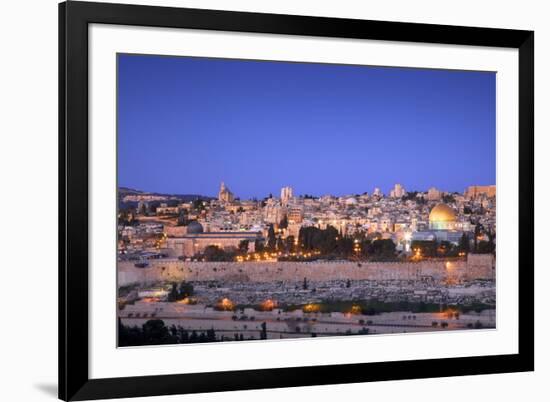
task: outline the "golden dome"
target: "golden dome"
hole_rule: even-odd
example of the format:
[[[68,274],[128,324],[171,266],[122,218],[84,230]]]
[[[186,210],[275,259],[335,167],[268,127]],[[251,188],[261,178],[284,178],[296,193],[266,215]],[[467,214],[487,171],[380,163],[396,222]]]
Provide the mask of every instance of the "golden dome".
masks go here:
[[[435,206],[430,212],[429,219],[430,223],[445,222],[456,222],[456,215],[454,210],[446,204],[440,203]]]

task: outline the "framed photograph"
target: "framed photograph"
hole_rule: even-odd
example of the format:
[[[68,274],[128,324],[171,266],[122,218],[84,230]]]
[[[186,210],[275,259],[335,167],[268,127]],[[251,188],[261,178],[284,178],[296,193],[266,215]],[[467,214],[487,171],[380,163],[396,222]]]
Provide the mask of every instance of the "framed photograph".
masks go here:
[[[527,371],[534,370],[534,163],[534,32],[528,31],[97,3],[70,1],[59,5],[59,236],[59,397],[65,401]]]

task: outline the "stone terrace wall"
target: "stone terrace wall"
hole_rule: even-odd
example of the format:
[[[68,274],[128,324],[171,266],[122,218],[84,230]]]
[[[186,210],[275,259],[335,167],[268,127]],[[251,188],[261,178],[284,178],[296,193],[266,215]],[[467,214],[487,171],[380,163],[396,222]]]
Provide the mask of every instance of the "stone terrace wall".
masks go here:
[[[449,278],[462,279],[494,279],[494,260],[492,255],[477,255],[473,258],[469,257],[467,261],[438,261],[377,263],[335,262],[248,262],[244,263],[232,262],[186,262],[175,259],[153,260],[148,268],[136,268],[133,262],[118,262],[118,276],[119,286],[134,283],[150,283],[158,281],[201,281],[214,280],[247,282],[302,281],[304,277],[311,281],[334,280],[363,280],[367,279],[376,280],[396,279],[413,280],[429,277],[439,281]]]

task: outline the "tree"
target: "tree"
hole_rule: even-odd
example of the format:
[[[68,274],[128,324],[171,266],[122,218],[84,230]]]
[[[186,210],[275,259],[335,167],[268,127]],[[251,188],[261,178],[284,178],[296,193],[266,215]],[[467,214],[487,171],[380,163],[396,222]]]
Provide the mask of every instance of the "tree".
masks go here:
[[[285,244],[280,235],[279,237],[278,235],[276,243],[276,247],[277,251],[281,251],[284,250],[285,246]]]
[[[447,203],[445,204],[450,204],[455,202],[455,199],[453,195],[451,194],[446,194],[442,196],[442,202]]]
[[[299,244],[302,249],[308,251],[319,251],[324,255],[334,253],[337,249],[338,244],[337,239],[339,236],[338,232],[333,226],[327,226],[327,228],[323,230],[316,227],[301,227],[299,233]]]
[[[177,221],[177,226],[186,226],[189,222],[186,210],[182,209],[179,214]]]
[[[444,240],[439,243],[439,245],[437,249],[439,255],[444,256],[456,256],[456,250],[454,246],[448,241]]]
[[[494,244],[493,244],[490,242],[485,240],[481,240],[478,244],[477,251],[478,253],[485,254],[493,253],[494,251]]]
[[[416,191],[409,191],[411,192],[407,192],[402,198],[402,201],[411,201],[416,199],[418,194],[418,192]]]
[[[290,253],[293,252],[294,252],[295,246],[295,240],[294,236],[290,235],[284,240],[286,240],[286,244],[285,251]]]
[[[337,241],[336,249],[337,253],[343,256],[347,256],[353,254],[354,242],[352,238],[348,237],[339,237]]]
[[[395,258],[395,243],[390,239],[378,239],[371,242],[368,247],[368,253],[373,260],[384,261],[391,260]]]
[[[168,301],[170,302],[174,302],[178,300],[179,296],[177,285],[175,282],[171,284],[173,285],[172,286],[171,290],[168,295]]]
[[[199,197],[198,199],[194,200],[192,206],[193,204],[193,208],[199,211],[201,211],[205,209],[205,206],[203,200],[202,201]]]
[[[142,328],[143,332],[143,340],[144,344],[149,345],[163,344],[170,343],[175,343],[171,336],[169,331],[162,320],[150,320],[143,324]]]
[[[243,253],[247,253],[248,252],[249,244],[249,240],[245,239],[240,241],[238,247],[239,252]]]
[[[419,240],[414,240],[411,244],[411,248],[413,251],[420,250],[421,255],[424,257],[435,257],[437,252],[437,242],[435,241]]]
[[[481,226],[478,222],[475,226],[474,233],[474,252],[478,253],[478,237],[480,236],[481,232]]]
[[[147,203],[143,202],[138,205],[138,214],[142,215],[146,215],[148,206]]]
[[[268,231],[267,242],[267,248],[270,250],[274,250],[276,245],[276,240],[275,233],[272,223],[269,227]]]
[[[125,344],[126,343],[128,342],[128,334],[127,327],[122,324],[122,320],[119,316],[118,319],[118,338],[120,347],[125,345],[121,345],[121,340],[123,340]]]
[[[206,261],[232,261],[234,257],[234,253],[226,252],[222,249],[215,245],[208,245],[204,250],[203,254]]]
[[[256,239],[255,242],[255,248],[254,248],[256,252],[262,252],[264,249],[264,244],[263,240],[259,239]]]
[[[192,296],[194,292],[194,288],[192,284],[185,281],[182,281],[179,287],[178,298],[179,300],[183,299],[187,297],[191,297]]]
[[[486,253],[494,253],[495,251],[495,235],[493,231],[491,230],[489,230],[487,235],[488,237],[488,244],[486,248],[487,249]]]
[[[215,332],[213,328],[212,328],[206,331],[206,339],[208,342],[212,342],[216,341],[216,336]]]
[[[458,247],[459,251],[467,253],[470,251],[470,242],[469,238],[466,233],[463,233],[459,241],[459,243]]]

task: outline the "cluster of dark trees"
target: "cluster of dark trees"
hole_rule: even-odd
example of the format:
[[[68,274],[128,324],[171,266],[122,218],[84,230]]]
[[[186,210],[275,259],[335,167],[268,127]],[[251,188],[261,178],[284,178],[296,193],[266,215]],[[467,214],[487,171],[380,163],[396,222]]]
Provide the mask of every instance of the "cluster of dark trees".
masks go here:
[[[340,312],[345,313],[354,310],[356,314],[361,314],[370,316],[388,312],[405,311],[413,313],[429,313],[445,311],[451,308],[458,314],[462,314],[474,311],[477,313],[487,309],[494,309],[494,305],[477,302],[466,304],[451,305],[436,303],[411,301],[405,300],[388,302],[382,300],[373,299],[369,300],[342,301],[332,300],[325,300],[318,304],[319,312],[324,313]],[[292,311],[305,308],[301,305],[287,305],[282,307],[286,311]]]
[[[177,226],[185,226],[189,224],[190,222],[189,218],[188,220],[188,215],[186,210],[182,209],[179,214],[178,217],[177,222]]]
[[[266,241],[256,240],[255,251],[282,252],[286,254],[301,251],[305,253],[312,252],[319,253],[309,259],[321,258],[325,259],[350,258],[372,261],[394,261],[398,259],[395,243],[390,239],[373,239],[364,236],[356,237],[343,236],[333,227],[328,225],[326,229],[321,229],[317,227],[302,227],[299,232],[297,246],[293,235],[283,239],[276,234],[272,224],[268,230]],[[447,241],[426,241],[416,240],[412,242],[411,247],[415,251],[420,250],[422,256],[434,258],[439,257],[457,257],[461,252],[468,253],[495,253],[495,238],[491,231],[487,232],[488,240],[477,240],[483,228],[476,226],[473,247],[468,236],[463,234],[457,246]],[[207,261],[221,262],[226,261],[234,261],[236,256],[247,254],[249,245],[249,240],[242,240],[236,250],[224,250],[214,245],[208,246],[199,257]],[[294,257],[286,256],[280,258],[285,260],[298,259],[302,261],[303,257]]]
[[[416,240],[411,243],[412,250],[420,250],[422,257],[455,257],[459,255],[459,253],[475,253],[486,254],[495,252],[495,238],[491,231],[488,234],[488,240],[482,240],[478,241],[478,237],[481,232],[477,228],[474,234],[474,243],[472,247],[469,237],[464,233],[461,237],[457,246],[447,241],[426,241]]]
[[[197,343],[214,342],[219,341],[214,330],[210,329],[203,332],[198,332],[194,330],[190,332],[184,329],[180,326],[173,325],[169,327],[166,326],[163,320],[156,319],[147,321],[141,327],[135,326],[132,327],[123,325],[119,317],[118,326],[118,343],[120,347],[127,346],[156,345],[184,343]]]
[[[396,247],[394,242],[390,239],[381,239],[371,240],[365,239],[361,241],[360,253],[363,257],[367,258],[372,261],[391,261],[396,259],[395,249]]]
[[[236,333],[231,337],[227,337],[223,334],[218,338],[214,329],[210,329],[203,331],[189,331],[180,326],[172,325],[168,328],[163,321],[159,319],[149,320],[140,327],[136,326],[124,326],[120,318],[118,320],[118,343],[119,347],[130,346],[157,345],[170,344],[203,343],[226,341],[244,341],[245,339],[242,333],[240,334]],[[265,322],[261,324],[261,329],[259,335],[259,339],[263,339],[267,339],[267,328]],[[258,339],[251,336],[247,340]]]
[[[344,238],[345,237],[339,235],[338,231],[333,226],[329,226],[325,229],[321,229],[316,227],[302,227],[299,232],[298,243],[299,247],[304,251],[318,251],[322,254],[347,254],[347,251],[353,251],[353,240]]]
[[[418,197],[419,192],[417,191],[410,191],[405,194],[401,199],[404,201],[415,201],[417,204],[422,205],[426,204],[427,200],[423,197]],[[455,195],[458,193],[454,193],[452,194],[446,194],[442,196],[441,201],[448,204],[456,202],[455,201]]]
[[[204,200],[200,198],[198,198],[192,202],[192,208],[198,211],[201,211],[206,209],[205,204],[205,202],[208,202],[208,200]]]
[[[442,241],[440,242],[436,241],[414,240],[411,244],[411,249],[415,251],[419,250],[422,257],[434,258],[437,257],[457,257],[461,251],[468,251],[466,250],[462,250],[460,246],[458,247],[447,241]]]
[[[182,281],[179,285],[179,287],[177,283],[172,283],[172,288],[168,295],[168,301],[173,302],[187,298],[192,296],[194,292],[194,288],[192,284],[185,281]]]
[[[357,247],[354,238],[340,235],[333,226],[327,226],[325,230],[314,227],[304,227],[300,229],[299,234],[298,243],[302,251],[319,251],[322,256],[347,257],[352,256],[375,261],[389,261],[396,258],[395,249],[395,243],[390,239],[375,239],[373,240],[365,238],[358,239]]]
[[[204,250],[202,254],[195,256],[201,258],[205,261],[214,262],[227,262],[234,261],[236,255],[236,251],[227,251],[215,245],[208,245]]]
[[[494,241],[494,240],[485,241],[487,240],[483,240],[478,242],[477,243],[473,251],[474,253],[478,253],[485,254],[494,253],[496,248]]]
[[[422,197],[417,197],[418,195],[418,191],[409,191],[411,192],[407,192],[402,198],[403,201],[417,201],[421,198],[423,199]]]
[[[474,244],[472,252],[477,253],[494,253],[496,248],[495,243],[495,233],[491,230],[485,231],[487,236],[488,240],[478,240],[478,237],[484,232],[482,224],[476,224],[474,232]]]
[[[269,225],[268,232],[266,242],[257,241],[255,245],[255,250],[259,252],[265,251],[276,252],[274,251],[289,252],[295,252],[295,240],[294,236],[287,236],[284,240],[280,235],[276,235],[273,225]],[[288,227],[288,221],[284,217],[279,226],[280,229]]]

